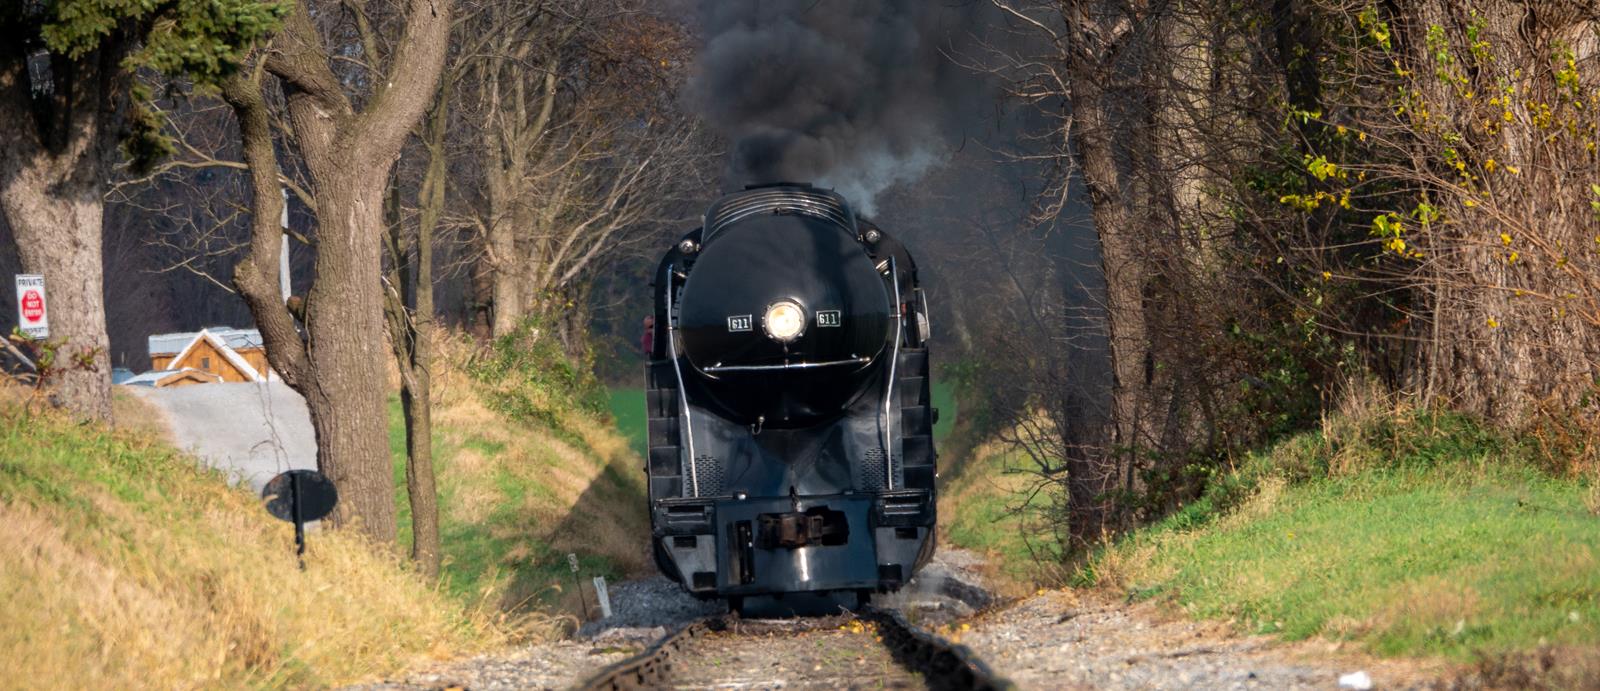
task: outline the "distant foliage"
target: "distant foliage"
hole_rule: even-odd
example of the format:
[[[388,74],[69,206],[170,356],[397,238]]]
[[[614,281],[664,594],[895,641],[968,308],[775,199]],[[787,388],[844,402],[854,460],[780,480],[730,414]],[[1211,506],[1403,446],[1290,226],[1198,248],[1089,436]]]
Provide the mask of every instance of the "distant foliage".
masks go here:
[[[468,362],[466,371],[487,389],[489,405],[497,411],[514,419],[544,424],[555,430],[564,429],[563,419],[575,413],[602,417],[607,409],[605,392],[588,362],[574,363],[569,358],[560,339],[542,319],[536,317],[525,320],[512,332],[498,339]]]

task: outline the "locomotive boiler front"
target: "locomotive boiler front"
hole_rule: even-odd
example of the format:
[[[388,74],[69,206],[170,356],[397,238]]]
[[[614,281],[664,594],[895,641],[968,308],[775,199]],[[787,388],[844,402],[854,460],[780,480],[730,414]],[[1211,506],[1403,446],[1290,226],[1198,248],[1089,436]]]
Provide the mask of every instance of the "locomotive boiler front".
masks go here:
[[[741,423],[786,428],[804,426],[838,412],[875,382],[870,372],[888,346],[890,331],[890,301],[885,285],[850,224],[800,214],[749,216],[706,236],[683,286],[679,315],[684,353],[722,414]]]
[[[722,597],[741,612],[829,612],[863,603],[873,593],[897,590],[931,556],[936,540],[935,452],[933,446],[925,308],[912,255],[882,228],[857,218],[842,196],[807,185],[785,183],[754,187],[725,196],[709,206],[702,227],[685,234],[664,254],[655,271],[656,301],[646,366],[647,462],[653,553],[662,572],[699,597]]]

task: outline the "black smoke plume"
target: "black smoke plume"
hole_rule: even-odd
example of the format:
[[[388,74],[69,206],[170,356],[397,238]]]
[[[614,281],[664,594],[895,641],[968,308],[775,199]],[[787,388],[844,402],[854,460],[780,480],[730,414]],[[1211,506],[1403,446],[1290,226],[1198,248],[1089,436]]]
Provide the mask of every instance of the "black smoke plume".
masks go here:
[[[992,101],[983,77],[959,63],[975,36],[979,3],[952,4],[935,0],[703,0],[700,11],[706,42],[688,87],[688,100],[730,143],[729,183],[800,181],[836,188],[865,213],[872,214],[877,194],[895,185],[915,181],[944,160],[962,140],[963,124]]]

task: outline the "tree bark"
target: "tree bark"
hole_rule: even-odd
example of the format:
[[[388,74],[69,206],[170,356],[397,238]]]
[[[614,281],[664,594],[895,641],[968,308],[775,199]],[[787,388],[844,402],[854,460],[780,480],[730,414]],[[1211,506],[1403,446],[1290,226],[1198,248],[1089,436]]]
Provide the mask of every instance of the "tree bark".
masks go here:
[[[56,80],[59,88],[50,113],[37,119],[25,59],[0,59],[0,120],[9,124],[9,131],[0,138],[0,208],[13,232],[23,271],[45,276],[51,340],[65,340],[63,355],[93,351],[92,369],[65,367],[53,391],[54,399],[80,419],[112,421],[109,347],[103,296],[102,228],[106,180],[116,148],[112,94],[119,88],[115,52],[103,49],[78,61],[56,60],[53,70],[71,72],[71,76]]]

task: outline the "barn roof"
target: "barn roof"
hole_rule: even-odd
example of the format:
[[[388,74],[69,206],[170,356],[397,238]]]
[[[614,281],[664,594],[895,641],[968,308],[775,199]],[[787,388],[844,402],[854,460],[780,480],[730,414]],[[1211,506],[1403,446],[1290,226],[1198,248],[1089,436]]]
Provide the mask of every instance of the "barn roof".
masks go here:
[[[212,379],[219,379],[218,375],[192,368],[185,368],[181,370],[153,370],[132,377],[122,382],[121,385],[154,387],[167,378],[190,373],[203,376]]]
[[[229,327],[208,327],[200,331],[209,333],[232,349],[236,350],[263,347],[264,342],[259,331],[255,329],[241,329]],[[180,332],[152,335],[148,337],[149,356],[165,355],[175,355],[184,350],[198,338],[201,332]]]
[[[203,340],[207,341],[237,370],[249,381],[257,382],[265,380],[260,373],[242,357],[220,336],[213,333],[208,329],[203,329],[171,360],[174,365],[182,362],[189,352],[199,343]]]

